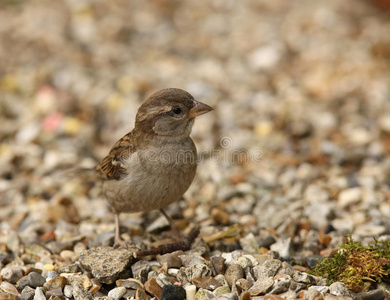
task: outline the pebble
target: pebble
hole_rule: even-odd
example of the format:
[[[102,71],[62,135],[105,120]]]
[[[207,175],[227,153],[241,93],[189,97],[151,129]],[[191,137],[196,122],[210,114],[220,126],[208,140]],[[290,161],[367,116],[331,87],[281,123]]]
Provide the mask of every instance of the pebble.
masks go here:
[[[81,267],[86,270],[92,273],[92,275],[102,283],[111,284],[115,282],[120,276],[124,276],[128,272],[128,268],[133,260],[133,253],[125,249],[114,249],[110,247],[101,247],[97,248],[90,249],[81,253],[79,259]]]
[[[263,264],[258,265],[253,269],[254,273],[255,279],[270,277],[271,277],[275,276],[281,267],[283,263],[279,260],[275,259],[268,259],[270,260],[266,260]]]
[[[60,288],[62,289],[66,284],[67,283],[67,279],[61,276],[57,276],[44,283],[43,286],[45,290],[51,290],[55,289]]]
[[[225,273],[225,277],[227,282],[230,287],[232,287],[233,284],[237,279],[245,277],[244,276],[244,270],[241,265],[235,264],[231,264],[227,269]]]
[[[355,298],[357,300],[382,300],[386,298],[386,292],[380,289],[376,289],[371,291],[366,292],[358,293]]]
[[[89,291],[84,289],[80,284],[77,283],[71,286],[73,287],[72,294],[75,300],[92,300],[93,298],[90,292]]]
[[[154,277],[149,280],[145,282],[144,286],[146,291],[150,294],[159,299],[161,299],[162,295],[162,290],[161,286],[157,283],[156,278],[155,279]]]
[[[194,285],[187,285],[185,288],[186,296],[186,300],[194,300],[195,298],[196,290],[196,286]]]
[[[68,298],[72,298],[73,296],[73,287],[70,285],[65,285],[64,288],[64,295]]]
[[[125,287],[117,287],[113,289],[108,292],[108,297],[110,297],[114,299],[118,299],[122,298],[122,297],[126,292],[127,291]]]
[[[194,300],[204,300],[213,299],[214,297],[213,293],[205,289],[200,288],[200,289],[196,292]]]
[[[14,284],[21,278],[24,276],[23,271],[21,267],[16,266],[14,267],[7,267],[2,269],[0,273],[0,274],[3,278],[3,280],[7,281]]]
[[[358,203],[361,199],[362,195],[362,189],[359,187],[354,187],[352,188],[346,189],[341,191],[338,197],[338,205],[343,208],[347,207],[349,205]]]
[[[167,300],[181,300],[186,299],[186,291],[181,285],[177,285],[167,284],[169,285],[165,285],[162,289],[162,299]]]
[[[251,253],[259,253],[260,251],[259,243],[258,242],[253,233],[249,233],[249,234],[239,240],[240,245],[243,250],[248,252]]]
[[[225,258],[224,258],[220,256],[215,256],[211,257],[211,264],[213,268],[213,271],[214,275],[220,274],[224,274],[225,268]]]
[[[0,283],[0,290],[5,292],[9,294],[11,294],[16,296],[20,296],[20,294],[16,288],[11,283],[4,281]]]
[[[35,290],[35,294],[33,299],[36,300],[46,300],[46,297],[44,293],[43,292],[41,287],[37,287]]]
[[[38,287],[42,287],[45,283],[46,281],[44,277],[40,274],[36,272],[31,272],[27,275],[27,279],[28,285],[34,288]]]
[[[335,296],[350,296],[350,293],[348,289],[344,283],[340,282],[334,282],[329,286],[329,290],[330,294],[334,295]]]
[[[181,251],[177,251],[170,253],[162,255],[158,255],[156,258],[158,262],[162,265],[166,263],[168,264],[168,268],[179,268],[182,266],[182,262],[179,256],[184,254],[184,252],[180,250]]]
[[[144,289],[144,284],[140,281],[136,279],[132,278],[127,278],[129,279],[119,279],[116,281],[116,285],[119,287],[124,287],[128,289],[133,289],[135,290],[140,289]]]
[[[254,296],[265,294],[271,289],[274,284],[274,279],[271,277],[261,277],[256,281],[252,287],[248,290],[251,295]]]
[[[274,277],[274,283],[270,292],[272,294],[278,294],[286,292],[289,289],[291,281],[291,276],[284,274],[280,274]]]

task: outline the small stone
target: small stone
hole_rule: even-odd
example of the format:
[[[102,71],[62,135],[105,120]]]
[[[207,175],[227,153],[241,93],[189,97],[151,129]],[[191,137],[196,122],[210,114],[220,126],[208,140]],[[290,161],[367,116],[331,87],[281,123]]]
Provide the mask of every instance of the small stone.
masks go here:
[[[90,292],[84,289],[80,284],[77,283],[72,286],[73,288],[73,289],[72,293],[75,300],[93,300],[93,298]]]
[[[36,272],[31,272],[27,275],[28,285],[34,288],[40,287],[44,286],[43,285],[46,281],[44,277],[40,274]]]
[[[231,291],[229,287],[227,286],[219,286],[221,287],[217,287],[213,292],[213,295],[216,297],[220,295],[230,293]]]
[[[217,224],[226,225],[229,223],[229,214],[225,211],[221,209],[217,208],[213,208],[210,213],[211,217]]]
[[[238,300],[238,298],[237,294],[232,292],[233,293],[228,293],[222,294],[212,299],[217,300]]]
[[[224,258],[220,256],[215,256],[211,257],[211,264],[216,275],[217,274],[223,274],[225,270],[225,258]]]
[[[64,296],[62,292],[62,289],[60,288],[56,288],[58,289],[54,289],[46,292],[46,296],[48,297],[53,296],[58,296],[63,298]]]
[[[147,276],[149,272],[152,269],[149,262],[148,261],[140,260],[131,265],[131,270],[134,277],[136,279],[142,282],[144,282],[147,280]]]
[[[144,289],[138,289],[135,291],[135,299],[138,300],[147,300],[149,299],[147,294],[146,293]],[[132,294],[128,295],[129,291],[123,296],[125,299],[134,298],[134,296],[130,295]]]
[[[272,287],[274,283],[274,281],[272,277],[262,277],[257,280],[252,287],[248,290],[252,296],[256,296],[262,294],[266,294]]]
[[[352,187],[354,188],[349,188],[341,191],[338,197],[338,205],[342,207],[343,208],[348,206],[349,205],[357,203],[361,200],[362,196],[362,189],[359,187]]]
[[[207,290],[201,288],[196,292],[194,300],[204,300],[213,299],[214,297],[213,293]]]
[[[64,265],[59,268],[58,271],[59,274],[64,273],[76,273],[81,271],[80,267],[75,263],[71,263],[73,264]]]
[[[135,290],[140,289],[144,289],[144,284],[140,281],[136,279],[132,278],[127,278],[129,279],[119,279],[116,281],[116,285],[119,287],[124,287],[128,289],[133,289]]]
[[[376,289],[371,291],[359,293],[356,295],[356,299],[361,300],[380,300],[385,299],[386,295],[385,291],[384,291],[381,289]]]
[[[297,293],[295,291],[289,290],[279,295],[281,297],[284,299],[289,300],[295,300],[297,297]]]
[[[117,287],[113,289],[108,292],[108,297],[110,297],[114,299],[118,299],[122,298],[122,297],[126,292],[126,288],[124,287]]]
[[[282,262],[281,268],[278,270],[278,274],[284,274],[288,275],[292,277],[295,272],[294,268],[289,264],[286,262]]]
[[[192,283],[196,285],[199,288],[201,288],[213,291],[215,289],[221,286],[221,283],[217,280],[214,278],[210,276],[205,276],[207,277],[202,277],[194,278],[192,281]]]
[[[37,287],[35,290],[35,294],[33,299],[36,300],[46,300],[46,298],[43,292],[41,287]]]
[[[27,291],[24,294],[23,291],[20,297],[19,300],[33,300],[35,294],[35,290],[30,287],[27,286],[26,288],[32,289]],[[0,298],[1,300],[1,295]]]
[[[327,286],[310,286],[308,290],[310,291],[311,290],[316,290],[324,297],[329,291],[329,287]]]
[[[330,294],[334,295],[335,296],[350,296],[350,293],[348,289],[344,283],[340,282],[334,282],[329,286],[329,290]]]
[[[82,268],[92,273],[93,276],[101,282],[108,284],[114,283],[116,279],[128,272],[128,267],[130,266],[133,259],[133,253],[126,249],[114,249],[110,247],[100,247],[98,248],[90,249],[81,253],[79,261]]]
[[[144,285],[147,292],[160,300],[161,300],[162,294],[162,289],[158,284],[155,277],[154,279],[154,277],[147,281],[146,281]]]
[[[169,285],[165,285],[162,289],[162,299],[167,300],[182,300],[186,298],[186,291],[181,285],[177,285],[167,284]]]
[[[291,276],[284,274],[280,274],[276,276],[275,277],[274,284],[271,291],[269,292],[272,294],[278,294],[286,292],[289,289],[291,281]]]
[[[255,237],[253,233],[249,233],[249,234],[239,240],[240,245],[243,250],[248,252],[251,253],[260,253],[260,248],[258,242]]]
[[[187,277],[189,281],[191,281],[195,278],[200,277],[204,277],[209,276],[213,273],[212,272],[208,265],[200,263],[198,263],[193,265],[192,265],[184,269],[186,276]]]
[[[18,291],[15,287],[15,286],[8,282],[4,281],[5,282],[1,282],[0,286],[0,290],[6,293],[11,294],[16,296],[20,296],[20,295]]]
[[[64,295],[68,298],[72,298],[73,296],[73,287],[70,285],[65,285],[64,290]]]
[[[88,290],[92,287],[92,283],[89,277],[85,274],[81,275],[79,275],[69,276],[67,279],[68,283],[74,287],[76,284],[81,286],[84,290]]]
[[[3,277],[3,280],[7,281],[13,284],[15,284],[19,279],[23,277],[23,271],[21,267],[17,266],[13,267],[11,267],[3,268],[0,273]]]
[[[93,295],[98,291],[101,289],[102,285],[96,278],[92,278],[91,280],[92,286],[89,290],[92,295]]]
[[[286,299],[280,296],[281,295],[273,294],[268,294],[264,296],[264,300],[284,300]]]
[[[252,285],[247,279],[241,278],[236,281],[237,288],[238,286],[242,291],[246,291],[250,289],[252,286]]]
[[[194,285],[189,285],[185,287],[186,295],[186,300],[194,300],[195,298],[196,290],[196,286]]]
[[[307,273],[296,271],[291,278],[297,282],[309,284],[315,284],[316,281],[315,280],[312,275],[307,274]]]
[[[168,268],[179,268],[182,266],[182,262],[179,257],[179,255],[183,255],[184,253],[184,252],[180,250],[181,251],[177,251],[170,253],[162,255],[158,255],[156,259],[162,265],[164,265],[166,263],[168,264]]]
[[[254,274],[256,279],[262,278],[271,277],[275,276],[282,265],[282,261],[275,259],[269,259],[271,260],[267,260],[262,264],[255,267],[254,268]]]
[[[67,279],[61,276],[58,276],[51,279],[47,282],[45,282],[43,286],[45,290],[51,290],[55,289],[60,288],[62,289],[67,283]]]
[[[225,273],[225,277],[227,282],[230,287],[232,287],[233,283],[240,278],[243,278],[244,276],[244,270],[241,265],[235,264],[231,264],[227,269]]]

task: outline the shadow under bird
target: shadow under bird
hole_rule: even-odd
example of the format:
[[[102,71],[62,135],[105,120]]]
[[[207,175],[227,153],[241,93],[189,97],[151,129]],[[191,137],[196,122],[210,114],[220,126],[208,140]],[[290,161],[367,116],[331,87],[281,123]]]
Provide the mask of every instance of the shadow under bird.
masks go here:
[[[100,161],[96,169],[99,175],[104,181],[102,186],[103,192],[115,212],[116,230],[114,247],[126,245],[120,236],[119,213],[124,212],[136,212],[156,210],[160,210],[169,222],[173,230],[180,234],[172,219],[164,211],[165,207],[178,200],[184,194],[191,184],[195,175],[197,164],[197,153],[195,145],[190,136],[195,117],[202,115],[214,109],[213,108],[196,100],[186,91],[175,88],[161,90],[151,95],[139,108],[136,117],[134,129],[115,143],[106,157]]]

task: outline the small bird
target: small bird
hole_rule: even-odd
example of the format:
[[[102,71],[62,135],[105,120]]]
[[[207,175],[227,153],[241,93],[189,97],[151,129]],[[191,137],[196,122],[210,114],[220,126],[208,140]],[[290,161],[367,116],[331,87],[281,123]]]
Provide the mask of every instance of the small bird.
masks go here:
[[[149,211],[158,209],[166,217],[172,228],[180,235],[178,230],[173,221],[164,210],[166,206],[178,200],[184,194],[191,184],[194,178],[197,166],[197,153],[195,145],[190,135],[194,122],[194,118],[214,109],[209,106],[196,100],[188,92],[175,88],[167,88],[159,91],[151,95],[139,108],[136,117],[134,129],[115,143],[107,156],[97,165],[96,170],[98,174],[104,181],[102,186],[103,192],[114,211],[116,228],[114,247],[124,246],[126,243],[120,238],[120,230],[119,213],[124,212],[134,212]]]

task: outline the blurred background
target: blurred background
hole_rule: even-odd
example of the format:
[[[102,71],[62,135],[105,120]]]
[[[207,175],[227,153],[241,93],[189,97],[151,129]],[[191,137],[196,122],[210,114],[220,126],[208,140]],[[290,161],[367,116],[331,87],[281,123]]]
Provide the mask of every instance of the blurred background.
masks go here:
[[[15,250],[20,243],[45,242],[55,251],[62,249],[58,242],[74,243],[85,238],[94,245],[105,243],[103,234],[114,229],[113,217],[98,185],[68,171],[80,168],[92,168],[107,153],[114,142],[133,128],[136,111],[145,98],[161,88],[176,87],[187,90],[197,99],[214,107],[215,111],[197,119],[192,134],[202,158],[195,181],[183,200],[171,206],[168,211],[181,222],[183,231],[201,225],[201,235],[207,237],[238,223],[240,238],[252,232],[260,245],[280,250],[286,239],[295,245],[295,251],[303,249],[310,254],[341,242],[343,236],[350,234],[359,239],[388,236],[390,225],[390,27],[389,1],[337,0],[316,1],[304,0],[243,1],[233,0],[191,1],[159,0],[155,1],[97,0],[18,1],[2,0],[0,4],[0,241]],[[129,236],[145,236],[144,228],[154,226],[149,233],[157,228],[158,213],[123,216]],[[228,241],[238,248],[238,239]]]

